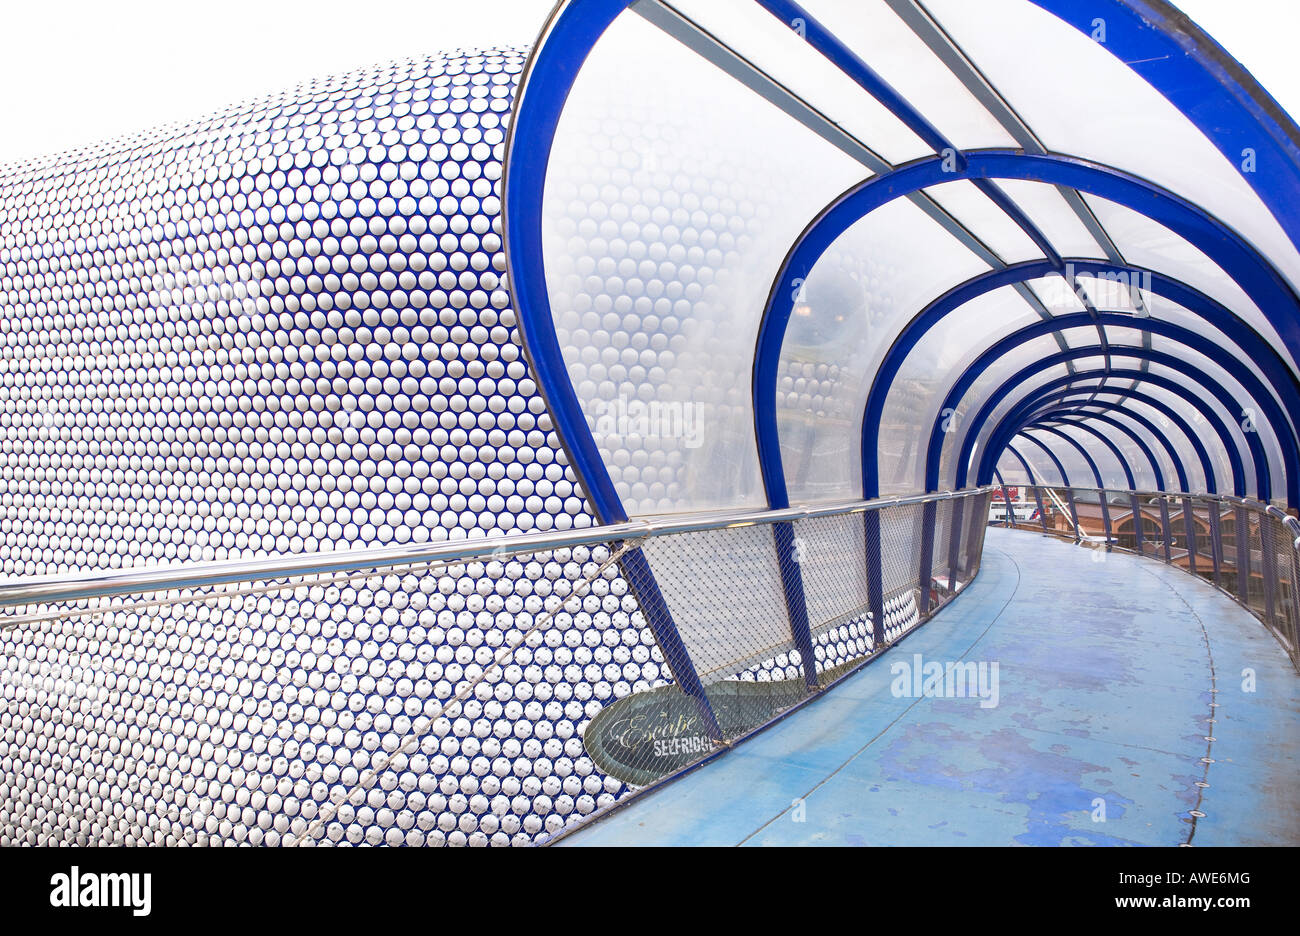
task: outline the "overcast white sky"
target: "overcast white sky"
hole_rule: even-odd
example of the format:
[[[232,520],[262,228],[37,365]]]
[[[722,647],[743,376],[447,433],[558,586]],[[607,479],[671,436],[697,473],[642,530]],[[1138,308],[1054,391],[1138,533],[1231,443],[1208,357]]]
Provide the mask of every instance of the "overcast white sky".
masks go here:
[[[237,102],[295,85],[301,81],[403,57],[442,50],[528,44],[536,38],[554,0],[220,0],[2,0],[0,16],[0,163],[62,150],[175,121],[186,121]]]
[[[536,36],[553,0],[223,0],[220,4],[183,0],[7,0],[0,9],[0,163],[62,150],[165,123],[191,119],[236,102],[293,85],[302,80],[401,57],[452,48],[529,43]],[[1199,22],[1251,71],[1293,115],[1300,115],[1300,70],[1296,63],[1296,42],[1300,29],[1300,4],[1293,0],[1177,0],[1178,5]]]

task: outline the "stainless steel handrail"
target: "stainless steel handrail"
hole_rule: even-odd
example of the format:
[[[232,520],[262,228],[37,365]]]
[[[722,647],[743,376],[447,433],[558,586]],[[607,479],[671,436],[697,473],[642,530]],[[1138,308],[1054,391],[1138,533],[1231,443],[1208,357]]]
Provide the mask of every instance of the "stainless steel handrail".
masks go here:
[[[497,556],[754,525],[796,521],[818,517],[877,510],[976,495],[993,490],[991,486],[960,491],[793,507],[780,510],[745,510],[679,517],[668,516],[573,530],[478,538],[434,543],[306,553],[233,560],[199,562],[25,578],[0,584],[0,609],[30,605],[260,581],[291,577],[335,574],[353,570],[454,563]]]

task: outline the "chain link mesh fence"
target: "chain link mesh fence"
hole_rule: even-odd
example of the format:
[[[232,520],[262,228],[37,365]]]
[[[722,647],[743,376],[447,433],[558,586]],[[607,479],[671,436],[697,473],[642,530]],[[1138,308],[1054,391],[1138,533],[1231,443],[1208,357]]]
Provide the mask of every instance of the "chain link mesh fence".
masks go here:
[[[0,840],[3,844],[332,845],[522,845],[544,843],[763,726],[866,662],[923,620],[919,558],[926,535],[935,538],[934,557],[948,559],[954,515],[961,519],[951,563],[958,589],[976,574],[988,507],[988,492],[936,499],[935,527],[927,533],[922,502],[867,505],[687,530],[668,529],[549,548],[497,540],[472,557],[276,575],[63,599],[8,601],[0,618]],[[880,607],[873,609],[872,578],[880,581]]]

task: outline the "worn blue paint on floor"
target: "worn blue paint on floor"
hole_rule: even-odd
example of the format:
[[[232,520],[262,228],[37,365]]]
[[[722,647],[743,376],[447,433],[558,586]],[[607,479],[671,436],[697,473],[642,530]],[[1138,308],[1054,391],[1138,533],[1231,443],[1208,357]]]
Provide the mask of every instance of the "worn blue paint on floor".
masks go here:
[[[1153,560],[1100,552],[1025,532],[990,529],[980,575],[947,609],[869,666],[793,715],[717,759],[560,841],[565,845],[1179,845],[1300,844],[1300,681],[1279,645],[1257,620],[1211,586]],[[992,688],[992,663],[997,663],[997,700],[896,695],[897,664],[914,664],[918,653],[924,662],[983,662]]]

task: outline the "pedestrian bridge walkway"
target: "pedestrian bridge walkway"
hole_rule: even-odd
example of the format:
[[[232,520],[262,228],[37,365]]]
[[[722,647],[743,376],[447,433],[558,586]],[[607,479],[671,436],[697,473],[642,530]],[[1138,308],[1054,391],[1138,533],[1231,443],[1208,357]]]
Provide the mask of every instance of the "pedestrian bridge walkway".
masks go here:
[[[1285,652],[1256,619],[1215,588],[1173,567],[1129,554],[1107,554],[1027,532],[990,528],[979,577],[943,611],[864,670],[748,742],[562,840],[566,845],[1292,845],[1300,841],[1300,800],[1295,781],[1300,750],[1300,685]],[[919,662],[987,664],[984,700],[972,691],[963,698],[915,697],[910,671]]]

